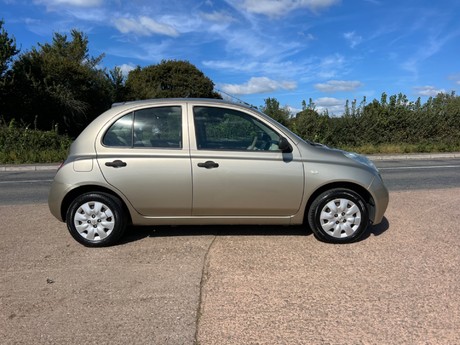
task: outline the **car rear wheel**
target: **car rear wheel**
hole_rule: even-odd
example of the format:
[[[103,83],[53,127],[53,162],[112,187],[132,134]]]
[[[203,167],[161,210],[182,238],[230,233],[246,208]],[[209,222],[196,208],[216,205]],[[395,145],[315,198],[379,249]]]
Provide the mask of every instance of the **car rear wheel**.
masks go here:
[[[323,241],[333,243],[349,243],[355,241],[361,237],[368,227],[369,221],[369,216],[366,204],[362,197],[354,191],[340,188],[341,189],[332,189],[321,194],[314,200],[308,212],[308,222],[311,229],[317,238]]]
[[[71,204],[66,215],[66,221],[68,229],[74,239],[86,246],[93,247],[99,247],[112,245],[120,239],[126,228],[126,220],[123,213],[123,208],[120,200],[106,193],[87,193],[76,198]]]

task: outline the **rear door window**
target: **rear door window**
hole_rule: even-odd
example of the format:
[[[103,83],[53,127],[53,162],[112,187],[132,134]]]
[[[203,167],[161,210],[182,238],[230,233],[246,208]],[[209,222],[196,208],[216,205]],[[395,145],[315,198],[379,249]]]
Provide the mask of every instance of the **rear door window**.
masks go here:
[[[162,148],[182,148],[182,108],[179,106],[170,106],[168,107],[159,107],[142,109],[126,115],[117,120],[109,129],[105,135],[103,141],[104,146],[119,147],[133,147]]]

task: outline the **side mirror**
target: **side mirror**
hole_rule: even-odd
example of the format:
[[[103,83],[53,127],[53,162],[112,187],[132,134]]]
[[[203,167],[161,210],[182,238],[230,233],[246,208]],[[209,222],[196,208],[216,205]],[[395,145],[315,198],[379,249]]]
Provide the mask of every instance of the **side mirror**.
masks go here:
[[[293,149],[291,145],[285,137],[280,137],[279,140],[278,146],[280,150],[284,153],[290,153],[294,150]]]

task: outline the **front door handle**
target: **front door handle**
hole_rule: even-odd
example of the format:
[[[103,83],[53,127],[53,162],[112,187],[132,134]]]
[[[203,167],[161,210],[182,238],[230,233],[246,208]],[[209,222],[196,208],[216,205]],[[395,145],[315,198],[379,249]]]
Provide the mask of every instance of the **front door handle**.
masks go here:
[[[216,168],[220,167],[219,166],[219,164],[212,161],[207,161],[203,163],[198,163],[198,167],[209,169]]]
[[[105,165],[109,167],[120,168],[118,167],[123,167],[127,166],[127,163],[120,160],[115,160],[112,162],[106,162]]]

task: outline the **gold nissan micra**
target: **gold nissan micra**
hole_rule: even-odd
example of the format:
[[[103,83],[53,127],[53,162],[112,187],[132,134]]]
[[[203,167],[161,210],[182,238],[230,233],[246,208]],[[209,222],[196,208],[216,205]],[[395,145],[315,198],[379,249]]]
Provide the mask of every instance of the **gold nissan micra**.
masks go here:
[[[113,107],[94,120],[79,136],[72,145],[68,157],[55,176],[49,195],[49,208],[56,218],[67,223],[67,227],[74,239],[86,246],[105,246],[115,244],[120,238],[128,225],[267,224],[292,225],[307,224],[319,240],[336,243],[354,242],[363,234],[370,223],[376,224],[381,222],[389,200],[388,192],[376,167],[365,157],[303,140],[269,117],[253,108],[220,100],[200,99],[156,99],[123,103]]]

